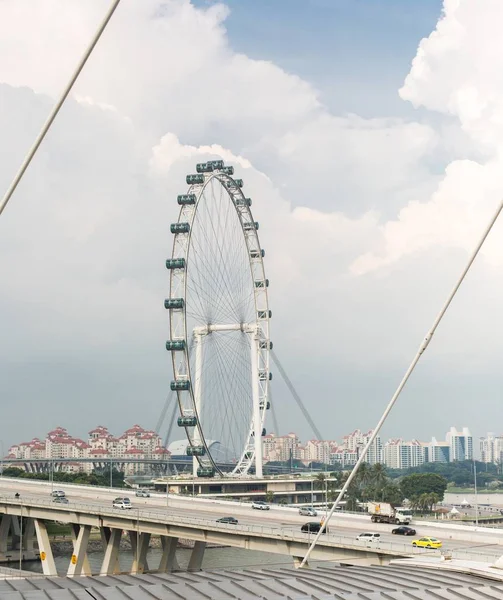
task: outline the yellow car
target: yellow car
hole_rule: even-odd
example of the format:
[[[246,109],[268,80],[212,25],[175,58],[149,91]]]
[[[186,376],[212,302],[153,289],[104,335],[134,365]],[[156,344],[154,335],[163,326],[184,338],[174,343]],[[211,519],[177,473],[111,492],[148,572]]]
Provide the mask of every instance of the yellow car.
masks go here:
[[[423,537],[412,542],[413,547],[417,547],[437,549],[442,547],[442,542],[436,538],[430,537]]]

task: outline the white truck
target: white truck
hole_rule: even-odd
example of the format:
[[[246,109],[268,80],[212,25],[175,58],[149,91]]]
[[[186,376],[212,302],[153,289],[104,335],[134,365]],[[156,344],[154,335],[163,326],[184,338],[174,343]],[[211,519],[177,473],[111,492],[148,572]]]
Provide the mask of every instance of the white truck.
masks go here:
[[[407,525],[412,521],[412,515],[410,509],[403,507],[393,507],[391,504],[382,502],[367,502],[367,509],[371,517],[372,522],[389,523]]]

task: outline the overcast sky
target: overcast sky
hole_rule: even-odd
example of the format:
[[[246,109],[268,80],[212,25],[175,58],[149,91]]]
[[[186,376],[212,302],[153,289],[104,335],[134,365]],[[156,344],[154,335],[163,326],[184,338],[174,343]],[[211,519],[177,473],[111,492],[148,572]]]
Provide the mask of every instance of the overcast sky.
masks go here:
[[[375,424],[503,193],[503,5],[500,0],[386,0],[258,0],[243,2],[124,0],[42,148],[0,221],[0,438],[5,445],[42,435],[58,424],[83,437],[98,422],[118,433],[135,422],[154,428],[168,391],[172,368],[163,345],[168,336],[168,320],[162,304],[169,284],[164,262],[171,249],[170,223],[177,218],[176,195],[185,190],[184,177],[198,161],[222,157],[244,178],[267,255],[274,348],[325,437],[338,439],[355,428],[368,429]],[[503,225],[500,221],[383,431],[383,437],[442,438],[451,425],[470,427],[474,435],[501,432],[502,381]],[[6,188],[109,3],[103,0],[0,0],[0,191]],[[282,434],[295,429],[305,440],[312,434],[276,374],[273,393]]]

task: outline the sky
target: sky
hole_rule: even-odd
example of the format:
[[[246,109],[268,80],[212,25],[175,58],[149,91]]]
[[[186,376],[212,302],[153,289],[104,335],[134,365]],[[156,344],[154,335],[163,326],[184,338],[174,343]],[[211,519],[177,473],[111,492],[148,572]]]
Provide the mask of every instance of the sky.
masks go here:
[[[267,256],[274,349],[324,437],[337,440],[352,430],[373,428],[468,258],[503,192],[503,43],[498,26],[503,16],[499,0],[422,0],[286,0],[243,2],[123,0],[44,144],[0,220],[0,439],[4,448],[62,425],[80,437],[99,422],[117,434],[135,422],[154,428],[168,392],[172,369],[164,348],[169,323],[162,303],[170,288],[164,262],[171,252],[170,223],[177,218],[176,195],[184,191],[184,177],[198,161],[223,157],[245,181]],[[503,298],[503,223],[498,223],[385,426],[382,437],[442,438],[451,426],[469,426],[475,436],[501,431],[501,306]],[[106,0],[0,0],[0,190],[5,190],[106,9]],[[276,374],[273,393],[281,434],[294,430],[305,440],[313,434]]]

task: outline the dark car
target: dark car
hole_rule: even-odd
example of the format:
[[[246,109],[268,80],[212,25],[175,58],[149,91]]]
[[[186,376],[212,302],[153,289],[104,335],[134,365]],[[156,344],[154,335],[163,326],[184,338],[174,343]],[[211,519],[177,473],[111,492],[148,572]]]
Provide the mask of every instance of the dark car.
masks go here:
[[[220,523],[237,524],[238,524],[238,520],[236,518],[228,516],[224,517],[218,518],[216,522]]]
[[[410,527],[405,526],[401,526],[392,530],[392,534],[408,536],[411,535],[416,535],[416,530]]]
[[[303,532],[307,532],[318,533],[323,525],[319,522],[309,522],[302,525],[301,530]],[[323,533],[327,533],[327,528],[323,529]]]
[[[67,499],[64,495],[63,497],[59,496],[61,497],[54,497],[53,500],[54,503],[64,504],[68,504],[69,502],[68,497]]]

